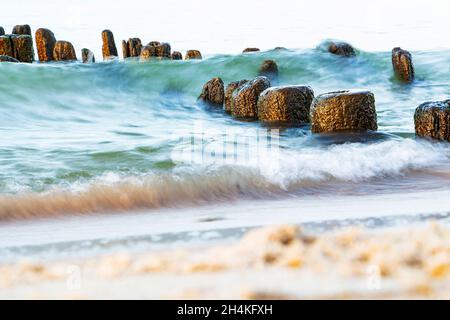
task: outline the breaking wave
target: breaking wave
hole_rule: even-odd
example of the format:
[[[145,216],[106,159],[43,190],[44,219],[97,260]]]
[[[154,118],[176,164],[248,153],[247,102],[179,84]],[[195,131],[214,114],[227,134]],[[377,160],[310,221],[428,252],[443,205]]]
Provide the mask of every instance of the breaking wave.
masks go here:
[[[365,183],[370,186],[374,179],[389,178],[395,179],[406,174],[414,178],[414,174],[434,174],[430,167],[443,164],[448,161],[449,149],[443,145],[407,139],[403,140],[391,140],[367,144],[358,143],[335,145],[319,148],[305,148],[300,151],[283,151],[278,159],[264,162],[263,166],[223,165],[195,166],[183,167],[165,172],[133,176],[121,175],[109,172],[90,181],[74,183],[69,188],[57,187],[46,192],[24,192],[14,195],[4,195],[0,197],[0,220],[10,220],[37,217],[49,217],[67,214],[80,214],[123,211],[169,207],[180,207],[244,199],[266,199],[300,195],[309,192],[335,192],[344,186],[358,189]],[[450,183],[450,177],[444,177],[446,181]]]
[[[0,204],[0,220],[56,215],[122,211],[203,204],[229,200],[271,198],[312,194],[342,193],[344,189],[353,194],[379,185],[378,191],[389,192],[402,185],[409,190],[425,184],[440,186],[447,184],[446,170],[439,170],[448,163],[449,151],[445,145],[410,139],[414,136],[413,114],[415,107],[425,101],[448,98],[450,56],[447,52],[413,52],[417,81],[406,87],[392,77],[390,52],[358,52],[358,57],[347,59],[329,54],[321,46],[307,50],[277,50],[245,55],[216,55],[200,61],[152,61],[144,63],[134,60],[86,65],[80,63],[54,64],[0,64]],[[379,131],[385,138],[360,141],[327,141],[311,134],[308,127],[283,130],[279,133],[279,152],[275,155],[272,149],[266,149],[254,159],[253,149],[244,147],[243,153],[250,151],[250,161],[243,160],[238,153],[237,161],[227,161],[234,156],[191,162],[174,157],[173,149],[179,145],[179,139],[200,136],[208,144],[222,145],[221,134],[232,128],[237,136],[255,136],[244,131],[263,128],[258,122],[239,122],[220,111],[207,110],[195,102],[204,83],[213,77],[220,76],[225,83],[257,76],[259,65],[266,59],[273,59],[278,63],[280,74],[278,85],[306,84],[311,86],[316,94],[338,89],[367,88],[375,93]]]

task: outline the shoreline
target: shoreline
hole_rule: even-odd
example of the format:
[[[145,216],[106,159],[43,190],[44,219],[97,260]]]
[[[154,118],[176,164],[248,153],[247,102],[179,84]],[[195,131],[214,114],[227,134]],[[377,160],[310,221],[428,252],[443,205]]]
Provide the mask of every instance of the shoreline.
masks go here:
[[[0,254],[4,263],[26,260],[43,261],[53,261],[61,259],[73,259],[102,256],[120,251],[126,251],[136,254],[148,251],[156,251],[214,244],[218,245],[234,241],[250,230],[272,225],[285,224],[300,226],[304,231],[316,234],[331,232],[349,227],[357,227],[372,230],[385,230],[391,228],[414,228],[430,221],[436,221],[443,224],[449,225],[450,203],[442,201],[430,203],[430,199],[449,199],[448,191],[438,192],[367,196],[362,197],[348,196],[344,198],[338,196],[326,198],[292,199],[273,201],[243,201],[235,203],[231,206],[224,204],[182,209],[178,208],[116,214],[65,217],[56,219],[42,219],[12,222],[0,225]]]

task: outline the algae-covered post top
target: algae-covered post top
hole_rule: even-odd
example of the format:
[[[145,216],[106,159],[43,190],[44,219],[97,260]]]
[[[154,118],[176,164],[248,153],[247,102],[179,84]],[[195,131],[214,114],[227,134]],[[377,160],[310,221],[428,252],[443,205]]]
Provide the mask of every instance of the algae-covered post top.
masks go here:
[[[104,30],[102,33],[102,50],[103,58],[105,61],[118,57],[118,54],[113,34],[110,30]]]

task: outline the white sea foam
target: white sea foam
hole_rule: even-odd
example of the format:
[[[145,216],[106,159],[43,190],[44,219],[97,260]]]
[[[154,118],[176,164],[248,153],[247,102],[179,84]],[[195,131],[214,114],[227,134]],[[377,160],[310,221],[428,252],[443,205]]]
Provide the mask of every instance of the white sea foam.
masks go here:
[[[131,176],[109,173],[88,182],[80,183],[69,189],[58,189],[45,193],[22,193],[16,196],[0,196],[0,220],[41,216],[52,216],[67,213],[84,213],[193,205],[211,202],[249,198],[265,198],[288,193],[301,193],[302,189],[318,182],[332,185],[336,182],[361,182],[373,178],[394,177],[405,174],[410,170],[430,169],[448,161],[449,148],[445,145],[407,139],[386,141],[368,144],[355,143],[316,148],[301,148],[295,151],[289,150],[281,150],[280,159],[265,159],[262,165],[257,165],[253,162],[237,166],[223,165],[215,166],[211,164],[181,167],[170,172]]]
[[[428,168],[448,160],[449,149],[442,145],[408,139],[403,140],[392,140],[369,144],[358,143],[335,145],[324,148],[306,148],[294,151],[287,151],[281,156],[280,171],[273,171],[264,167],[260,168],[262,173],[271,180],[278,183],[286,188],[294,187],[303,181],[317,181],[336,180],[358,182],[372,178],[402,175],[409,170]]]

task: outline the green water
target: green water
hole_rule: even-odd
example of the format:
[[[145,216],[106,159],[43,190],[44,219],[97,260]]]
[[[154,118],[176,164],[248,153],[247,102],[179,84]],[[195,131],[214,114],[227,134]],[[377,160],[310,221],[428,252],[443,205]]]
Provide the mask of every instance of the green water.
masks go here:
[[[154,61],[143,63],[134,60],[84,65],[80,63],[34,65],[1,63],[0,71],[0,193],[4,195],[40,194],[57,191],[84,192],[94,185],[112,185],[126,181],[152,188],[152,181],[169,178],[182,183],[186,178],[196,180],[189,188],[210,189],[214,196],[199,195],[201,199],[209,201],[230,197],[264,197],[274,192],[300,195],[304,192],[336,192],[345,184],[353,193],[372,188],[382,190],[439,187],[448,183],[446,179],[436,181],[436,171],[448,162],[449,149],[446,144],[414,140],[413,112],[424,101],[448,99],[450,92],[450,51],[413,52],[417,80],[411,85],[402,84],[393,79],[390,52],[358,52],[357,57],[348,59],[334,56],[319,48],[298,51],[282,50],[237,56],[219,55],[200,61]],[[239,122],[220,111],[207,110],[196,101],[204,82],[219,75],[225,83],[255,77],[261,61],[272,58],[279,64],[280,76],[277,85],[304,84],[311,86],[316,94],[342,89],[365,88],[375,93],[380,136],[344,143],[311,135],[308,126],[283,130],[276,137],[280,153],[277,162],[269,156],[258,162],[239,161],[225,164],[221,161],[186,161],[174,156],[173,150],[200,135],[204,144],[220,144],[223,134],[230,131],[237,136],[252,137],[257,130],[266,130],[257,122]],[[217,177],[212,185],[200,185],[211,175]],[[238,152],[248,152],[249,147],[245,145]]]

